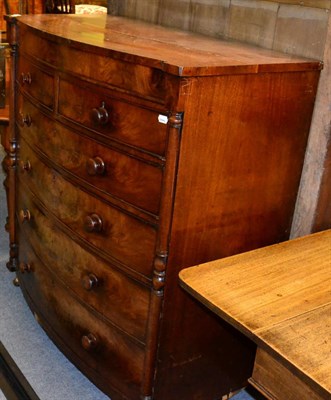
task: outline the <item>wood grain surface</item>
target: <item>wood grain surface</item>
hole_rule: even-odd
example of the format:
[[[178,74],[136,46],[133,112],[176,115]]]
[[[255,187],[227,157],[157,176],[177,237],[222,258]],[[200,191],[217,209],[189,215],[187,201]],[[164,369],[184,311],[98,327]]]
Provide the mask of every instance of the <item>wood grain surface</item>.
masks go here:
[[[255,341],[260,347],[268,350],[272,355],[281,360],[291,369],[314,386],[315,382],[328,393],[331,391],[331,346],[330,337],[331,315],[331,229],[316,234],[197,266],[180,271],[181,283],[189,292],[217,314],[232,324]]]
[[[222,73],[252,73],[274,71],[281,66],[283,71],[285,66],[290,70],[298,71],[318,68],[318,63],[274,51],[255,48],[252,54],[252,46],[214,39],[178,30],[164,28],[139,21],[120,17],[106,16],[95,16],[63,15],[60,20],[54,15],[48,14],[36,16],[25,15],[18,19],[25,24],[34,28],[44,30],[44,26],[47,25],[47,35],[55,35],[59,38],[77,45],[82,43],[102,48],[109,51],[118,58],[127,58],[130,53],[130,61],[137,61],[138,56],[140,64],[156,67],[170,73],[181,76],[212,75]],[[158,60],[156,65],[154,60]]]

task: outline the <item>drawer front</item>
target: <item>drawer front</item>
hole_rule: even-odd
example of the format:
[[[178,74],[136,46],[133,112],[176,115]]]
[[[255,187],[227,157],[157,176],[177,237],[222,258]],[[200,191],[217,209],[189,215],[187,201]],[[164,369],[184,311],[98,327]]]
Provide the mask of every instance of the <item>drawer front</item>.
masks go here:
[[[106,318],[126,332],[144,342],[146,333],[146,325],[148,316],[150,297],[150,289],[137,283],[124,275],[102,260],[88,252],[72,240],[45,216],[43,212],[31,199],[32,195],[25,192],[20,195],[18,205],[19,209],[28,209],[34,219],[29,223],[20,223],[20,228],[35,253],[60,281],[64,282],[79,298]]]
[[[32,146],[38,148],[48,156],[51,160],[83,180],[93,186],[92,190],[97,190],[115,197],[156,215],[159,211],[162,181],[162,166],[151,165],[141,160],[100,144],[95,141],[62,126],[44,115],[28,101],[21,97],[19,98],[20,114],[31,120],[31,125],[21,127],[21,136]]]
[[[18,273],[20,284],[24,292],[28,293],[42,323],[44,319],[51,328],[51,335],[55,341],[64,352],[68,350],[76,355],[79,368],[83,370],[87,368],[119,391],[126,394],[130,398],[138,398],[143,375],[144,355],[144,347],[139,345],[97,317],[69,294],[68,290],[58,283],[57,279],[50,273],[46,267],[21,239],[19,250],[19,258],[21,263],[30,264],[30,272]]]
[[[322,400],[327,397],[321,396],[303,381],[295,375],[281,363],[265,351],[259,348],[257,350],[253,373],[249,381],[253,386],[268,398],[272,399],[287,400]]]
[[[24,57],[20,56],[18,66],[18,76],[19,82],[22,90],[27,93],[49,109],[54,109],[54,79],[53,75],[42,70],[30,62]]]
[[[100,83],[128,93],[163,103],[166,95],[166,84],[165,75],[161,70],[115,59],[102,54],[90,53],[86,47],[82,50],[75,48],[68,43],[67,45],[57,43],[46,39],[31,31],[25,26],[21,26],[20,45],[20,52],[32,56],[41,62],[51,65],[61,70],[83,78],[88,78]]]
[[[30,166],[29,173],[20,172],[20,181],[32,190],[50,212],[54,214],[67,228],[73,236],[93,246],[100,255],[110,256],[112,260],[117,260],[134,270],[147,276],[151,277],[156,241],[156,229],[149,225],[113,207],[109,204],[94,197],[65,180],[59,173],[42,163],[27,144],[21,139],[20,148],[20,160],[29,160]]]
[[[158,119],[159,113],[155,111],[144,108],[140,108],[124,101],[117,100],[102,93],[91,87],[82,87],[77,84],[72,84],[64,80],[60,80],[59,87],[59,114],[80,125],[86,127],[111,139],[117,141],[160,155],[165,155],[167,131],[167,125],[159,122]]]

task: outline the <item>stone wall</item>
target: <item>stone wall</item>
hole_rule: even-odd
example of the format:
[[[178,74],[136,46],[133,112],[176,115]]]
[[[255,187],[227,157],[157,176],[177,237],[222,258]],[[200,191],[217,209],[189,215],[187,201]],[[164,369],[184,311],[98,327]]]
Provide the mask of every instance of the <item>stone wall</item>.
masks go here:
[[[326,44],[323,57],[324,61],[324,68],[321,74],[309,139],[302,176],[292,228],[291,237],[297,237],[317,231],[331,228],[331,83],[331,18],[329,18],[328,31],[327,30]]]
[[[319,59],[323,57],[328,20],[331,4],[330,0],[301,1],[295,0],[290,1],[236,0],[111,0],[113,13],[119,15],[143,20],[167,26],[195,32],[214,37],[233,39],[263,47],[282,51],[288,53]]]

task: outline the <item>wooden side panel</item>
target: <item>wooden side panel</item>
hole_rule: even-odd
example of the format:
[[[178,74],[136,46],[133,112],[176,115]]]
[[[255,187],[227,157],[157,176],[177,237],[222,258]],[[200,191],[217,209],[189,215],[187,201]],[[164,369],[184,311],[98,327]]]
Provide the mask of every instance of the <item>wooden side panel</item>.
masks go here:
[[[180,397],[179,392],[171,392],[171,387],[186,387],[189,399],[204,399],[207,393],[201,394],[201,382],[220,396],[226,392],[243,386],[250,375],[254,354],[254,346],[239,335],[229,334],[229,327],[210,315],[178,287],[178,272],[181,268],[230,255],[284,240],[288,238],[301,171],[318,77],[318,73],[264,74],[246,77],[241,75],[191,81],[190,94],[193,101],[188,101],[185,110],[177,182],[175,206],[166,282],[163,324],[158,366],[156,396],[158,400]]]
[[[194,80],[191,87],[193,101],[189,103],[185,111],[179,167],[172,241],[181,251],[175,255],[176,265],[194,265],[203,261],[226,256],[284,240],[288,238],[303,161],[318,78],[318,73],[285,73],[281,74],[239,75],[214,79]]]

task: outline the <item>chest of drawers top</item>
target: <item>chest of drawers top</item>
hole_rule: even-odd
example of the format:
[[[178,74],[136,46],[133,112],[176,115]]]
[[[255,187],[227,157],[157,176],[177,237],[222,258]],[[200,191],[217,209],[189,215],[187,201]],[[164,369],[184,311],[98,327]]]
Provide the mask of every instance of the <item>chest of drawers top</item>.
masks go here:
[[[121,17],[105,16],[93,16],[65,15],[60,18],[55,15],[28,15],[18,18],[18,23],[22,22],[25,29],[38,32],[40,36],[46,39],[52,38],[56,43],[61,44],[65,42],[74,48],[86,51],[92,51],[96,55],[110,56],[115,60],[134,63],[142,66],[154,68],[178,76],[206,76],[241,73],[276,72],[280,70],[299,71],[319,68],[318,63],[289,55],[233,42],[209,38],[199,35],[149,24],[144,22]],[[77,59],[65,59],[55,44],[53,50],[30,42],[29,47],[31,53],[56,66],[61,62],[61,67],[66,67],[73,70],[83,68]],[[98,58],[94,58],[94,69],[97,69]]]

